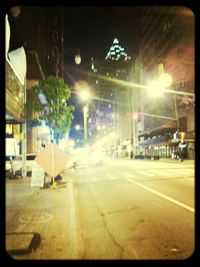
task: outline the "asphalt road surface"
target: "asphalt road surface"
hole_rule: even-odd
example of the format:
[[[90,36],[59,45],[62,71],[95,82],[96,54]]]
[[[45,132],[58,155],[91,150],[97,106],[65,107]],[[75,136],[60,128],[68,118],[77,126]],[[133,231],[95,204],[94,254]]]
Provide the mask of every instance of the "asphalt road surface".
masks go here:
[[[107,160],[103,166],[91,167],[83,166],[71,171],[74,187],[75,210],[76,218],[78,257],[80,259],[185,259],[191,256],[194,250],[195,235],[194,212],[194,166],[181,162],[177,164],[159,161],[121,160]]]

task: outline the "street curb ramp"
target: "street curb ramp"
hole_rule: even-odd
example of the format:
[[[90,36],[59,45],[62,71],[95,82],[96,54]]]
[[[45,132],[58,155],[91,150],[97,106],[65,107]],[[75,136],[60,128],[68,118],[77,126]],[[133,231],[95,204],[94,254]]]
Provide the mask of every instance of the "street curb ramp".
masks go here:
[[[12,232],[14,233],[6,233],[6,249],[9,255],[22,255],[31,253],[31,252],[37,248],[41,241],[41,237],[39,233],[31,232],[16,232],[18,233]]]

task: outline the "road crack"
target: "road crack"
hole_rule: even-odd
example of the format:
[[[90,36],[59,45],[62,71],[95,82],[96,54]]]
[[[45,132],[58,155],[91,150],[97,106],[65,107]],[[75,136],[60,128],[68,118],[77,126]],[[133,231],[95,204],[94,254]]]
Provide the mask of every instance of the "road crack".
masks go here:
[[[100,216],[101,216],[103,224],[109,235],[114,244],[121,250],[120,253],[120,259],[124,258],[123,257],[124,249],[124,247],[119,244],[109,228],[109,227],[106,220],[106,213],[101,212],[101,211],[96,202],[89,187],[88,187],[90,196],[93,201],[95,207]]]

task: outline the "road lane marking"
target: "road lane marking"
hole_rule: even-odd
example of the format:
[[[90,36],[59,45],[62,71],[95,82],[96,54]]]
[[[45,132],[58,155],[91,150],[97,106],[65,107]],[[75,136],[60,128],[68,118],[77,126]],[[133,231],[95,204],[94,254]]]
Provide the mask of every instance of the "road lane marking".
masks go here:
[[[150,173],[148,173],[148,169],[146,172],[142,171],[136,171],[136,172],[145,176],[147,176],[151,177],[156,176],[154,174]]]
[[[135,183],[137,185],[157,195],[171,202],[188,210],[192,212],[194,212],[194,208],[191,207],[187,205],[172,198],[167,196],[167,195],[161,193],[144,185],[140,184],[142,183],[137,182],[134,180],[127,178],[125,178],[125,179]]]

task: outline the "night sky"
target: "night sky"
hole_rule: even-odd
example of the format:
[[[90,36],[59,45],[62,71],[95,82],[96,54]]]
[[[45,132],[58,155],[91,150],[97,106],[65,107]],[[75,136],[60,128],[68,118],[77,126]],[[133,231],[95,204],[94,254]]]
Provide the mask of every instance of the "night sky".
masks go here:
[[[132,58],[137,55],[139,28],[138,26],[140,14],[139,7],[133,6],[120,6],[122,7],[113,6],[85,7],[78,6],[74,7],[63,7],[63,23],[64,45],[64,64],[65,80],[69,85],[73,86],[76,81],[87,79],[87,72],[90,67],[90,60],[92,56],[95,59],[104,59],[113,42],[114,38],[118,38],[121,45]],[[82,104],[77,104],[78,100],[76,95],[72,95],[71,102],[76,105],[75,117],[70,135],[73,138],[76,133],[73,129],[76,124],[83,124]],[[75,51],[69,51],[67,50],[79,48],[82,60],[80,65],[76,65],[74,61],[74,55]]]

